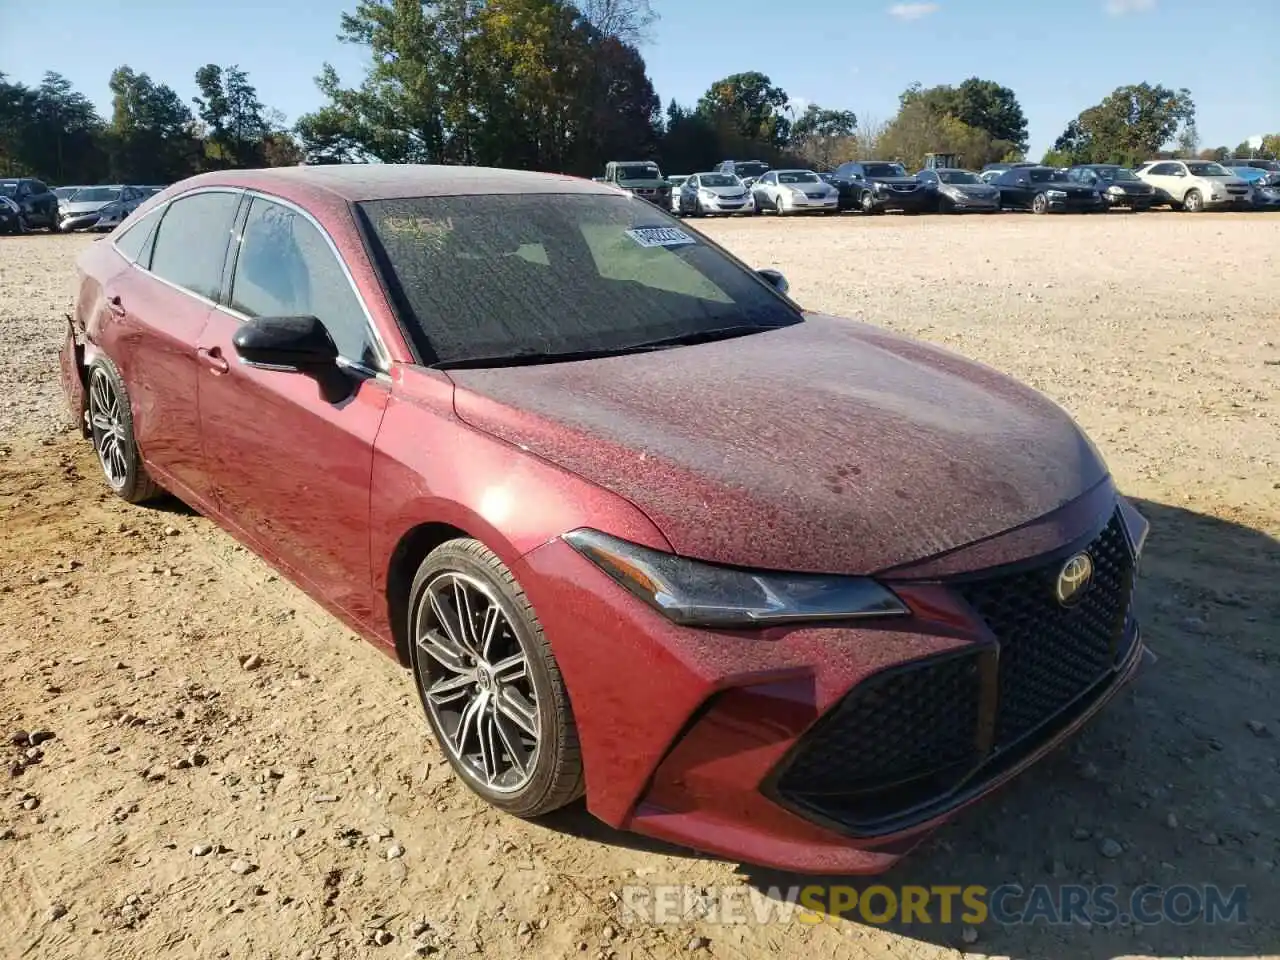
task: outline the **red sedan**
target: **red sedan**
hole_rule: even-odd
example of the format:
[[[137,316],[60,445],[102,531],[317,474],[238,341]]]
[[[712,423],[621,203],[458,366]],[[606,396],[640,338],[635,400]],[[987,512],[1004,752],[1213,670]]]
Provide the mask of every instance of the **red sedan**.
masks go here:
[[[1143,653],[1130,598],[1148,523],[1118,494],[1095,448],[1058,406],[993,370],[869,325],[803,312],[775,271],[756,272],[656,207],[603,184],[561,176],[482,169],[369,165],[210,173],[166,188],[80,257],[81,289],[63,357],[63,384],[112,490],[132,503],[168,491],[208,515],[412,672],[433,732],[460,777],[488,802],[520,816],[538,816],[580,797],[606,823],[750,862],[816,873],[884,870],[940,822],[1046,753],[1101,707],[1133,673]]]

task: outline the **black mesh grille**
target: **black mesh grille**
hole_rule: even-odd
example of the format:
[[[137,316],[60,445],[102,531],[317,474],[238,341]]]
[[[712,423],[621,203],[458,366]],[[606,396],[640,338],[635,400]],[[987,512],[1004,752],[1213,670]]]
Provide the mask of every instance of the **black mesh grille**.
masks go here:
[[[975,732],[980,698],[979,657],[968,655],[910,664],[908,668],[883,671],[860,684],[806,736],[779,783],[779,790],[808,794],[848,792],[885,787],[957,764],[971,764],[976,758]]]
[[[1085,548],[1094,563],[1092,584],[1077,604],[1065,608],[1055,597],[1065,555],[1024,570],[952,582],[951,586],[970,604],[995,636],[996,647],[976,646],[960,654],[914,662],[873,675],[857,686],[801,739],[784,764],[771,790],[786,804],[865,836],[898,829],[957,804],[960,793],[971,793],[1085,711],[1112,687],[1104,679],[1130,652],[1138,633],[1129,624],[1135,566],[1118,513]]]
[[[997,750],[1013,742],[1059,711],[1101,677],[1114,663],[1124,626],[1132,585],[1133,563],[1118,514],[1086,549],[1094,563],[1093,583],[1078,604],[1066,608],[1056,600],[1055,589],[1062,562],[1058,560],[1027,571],[957,584],[959,592],[984,620],[999,643],[999,697],[994,740]]]

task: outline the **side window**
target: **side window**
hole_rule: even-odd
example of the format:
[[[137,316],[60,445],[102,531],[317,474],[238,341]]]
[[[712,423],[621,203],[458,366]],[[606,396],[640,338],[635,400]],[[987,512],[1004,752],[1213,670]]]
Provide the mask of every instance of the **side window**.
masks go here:
[[[47,185],[40,181],[31,181],[31,191],[33,195],[42,195],[49,192]]]
[[[343,357],[375,369],[380,361],[368,320],[346,274],[322,233],[306,217],[283,205],[255,197],[246,220],[232,288],[231,307],[248,316],[315,316],[325,327]]]
[[[215,300],[219,294],[226,252],[240,195],[228,192],[205,192],[178,199],[170,204],[159,225],[149,268],[159,277],[211,300]]]
[[[1167,176],[1176,175],[1178,171],[1177,165],[1169,163],[1161,163],[1153,166],[1149,171],[1152,175]]]
[[[156,233],[156,229],[160,222],[160,210],[150,214],[130,226],[114,240],[114,244],[126,258],[145,268],[149,268],[152,250]]]

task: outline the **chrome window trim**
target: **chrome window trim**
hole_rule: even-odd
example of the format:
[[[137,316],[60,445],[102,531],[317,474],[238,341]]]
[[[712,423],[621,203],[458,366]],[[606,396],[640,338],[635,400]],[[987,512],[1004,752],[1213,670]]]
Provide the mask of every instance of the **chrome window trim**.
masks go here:
[[[255,188],[211,185],[196,187],[168,199],[149,210],[136,223],[167,209],[175,201],[204,193],[229,193],[278,204],[300,215],[317,229],[339,265],[362,312],[379,358],[380,366],[375,369],[345,357],[339,357],[339,365],[389,381],[390,353],[349,268],[328,231],[313,215],[295,203]],[[202,295],[176,284],[141,266],[118,247],[114,231],[109,243],[120,257],[145,274],[173,289],[185,294],[245,323],[251,318],[225,304],[220,304]],[[234,244],[242,243],[242,234],[235,233]]]

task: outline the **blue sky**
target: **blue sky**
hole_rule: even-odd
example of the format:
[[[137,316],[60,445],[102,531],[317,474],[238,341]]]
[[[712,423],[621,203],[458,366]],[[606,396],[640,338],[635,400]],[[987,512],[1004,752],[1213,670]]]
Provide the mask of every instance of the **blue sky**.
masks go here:
[[[978,75],[1014,88],[1029,119],[1033,157],[1048,147],[1071,118],[1119,85],[1146,81],[1190,89],[1197,104],[1202,145],[1235,145],[1252,135],[1280,131],[1280,77],[1275,52],[1280,30],[1280,0],[1078,0],[1068,3],[1039,0],[937,0],[933,2],[855,2],[851,0],[653,0],[660,18],[644,53],[659,96],[691,103],[716,79],[741,70],[761,70],[799,102],[813,101],[882,120],[894,114],[898,92],[915,80],[931,86]],[[313,81],[323,61],[333,62],[346,81],[356,81],[362,73],[362,53],[336,40],[340,11],[353,8],[356,0],[79,0],[20,5],[0,0],[0,70],[23,82],[37,83],[45,70],[60,71],[105,112],[109,111],[108,74],[124,63],[174,87],[188,102],[195,93],[193,74],[202,63],[237,64],[248,71],[264,102],[294,119],[320,102]]]

